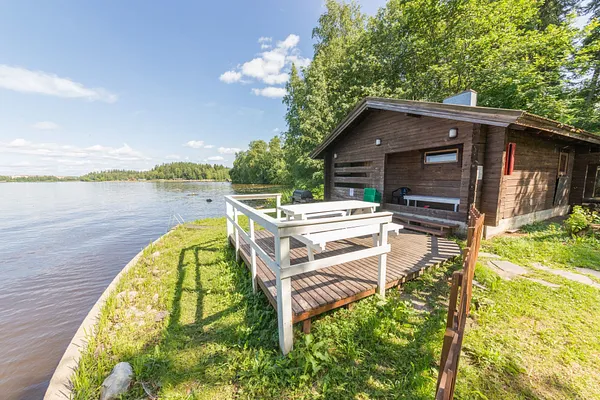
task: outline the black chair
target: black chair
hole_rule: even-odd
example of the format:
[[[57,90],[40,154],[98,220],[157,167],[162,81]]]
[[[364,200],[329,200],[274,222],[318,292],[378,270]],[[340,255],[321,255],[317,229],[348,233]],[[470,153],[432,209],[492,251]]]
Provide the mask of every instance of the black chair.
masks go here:
[[[392,203],[395,204],[404,204],[404,196],[411,192],[411,189],[407,187],[400,187],[392,192]]]

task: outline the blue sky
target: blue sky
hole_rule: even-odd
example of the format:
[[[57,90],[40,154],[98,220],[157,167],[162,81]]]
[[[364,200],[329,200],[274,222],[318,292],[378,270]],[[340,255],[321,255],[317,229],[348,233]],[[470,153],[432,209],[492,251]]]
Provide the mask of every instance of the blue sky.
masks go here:
[[[312,53],[311,31],[324,9],[321,0],[287,1],[156,2],[138,1],[111,1],[101,2],[20,0],[0,4],[0,95],[0,174],[43,174],[76,175],[94,170],[114,168],[148,169],[159,163],[181,160],[232,165],[235,149],[244,149],[252,139],[268,139],[285,129],[284,112],[281,97],[291,62],[308,64]],[[385,1],[364,0],[363,11],[373,15]]]

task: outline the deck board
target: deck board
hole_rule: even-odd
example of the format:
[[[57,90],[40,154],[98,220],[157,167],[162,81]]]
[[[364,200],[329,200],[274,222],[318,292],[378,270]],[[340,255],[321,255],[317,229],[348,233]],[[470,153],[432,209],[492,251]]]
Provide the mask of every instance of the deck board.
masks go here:
[[[292,278],[292,302],[293,322],[298,322],[371,295],[377,291],[378,257],[369,257],[298,275]],[[401,231],[400,235],[391,235],[387,238],[392,248],[387,260],[386,288],[396,286],[419,276],[422,271],[458,256],[461,250],[456,243],[447,239],[410,232]],[[325,252],[315,253],[315,259],[372,247],[372,237],[368,236],[363,238],[354,238],[328,243]],[[272,306],[276,307],[276,284],[275,275],[261,259],[257,256],[257,275],[259,287],[263,290]],[[290,240],[290,264],[294,265],[308,261],[306,246],[294,239]],[[275,260],[273,235],[267,231],[255,231],[256,242],[270,256]],[[250,247],[240,236],[240,256],[246,265],[250,266]]]

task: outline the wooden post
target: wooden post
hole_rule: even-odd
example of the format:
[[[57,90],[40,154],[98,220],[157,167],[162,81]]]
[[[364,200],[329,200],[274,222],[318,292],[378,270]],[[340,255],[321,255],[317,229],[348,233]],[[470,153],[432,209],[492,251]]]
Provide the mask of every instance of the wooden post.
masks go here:
[[[233,232],[233,225],[229,219],[227,219],[227,225],[226,223],[227,229],[227,238],[229,239]],[[231,218],[233,218],[233,209],[232,205],[228,202],[226,202],[226,215],[230,217]]]
[[[379,254],[378,271],[378,294],[383,298],[385,298],[386,282],[386,271],[387,253]],[[383,246],[387,245],[388,241],[388,225],[389,224],[385,223],[380,224],[379,241],[378,245]]]
[[[252,285],[253,291],[255,294],[257,290],[256,277],[257,273],[256,268],[256,252],[255,248],[251,245],[251,267]],[[255,241],[255,225],[253,220],[249,216],[249,233],[251,242],[254,243]]]
[[[293,332],[292,317],[291,294],[291,278],[287,278],[281,279],[280,273],[281,269],[285,268],[290,266],[290,241],[289,237],[279,238],[277,234],[275,245],[276,262],[279,268],[276,272],[277,300],[278,330],[280,348],[285,356],[293,349]]]
[[[305,334],[310,334],[311,332],[311,318],[307,318],[309,319],[304,320],[302,326],[302,332]]]
[[[276,201],[276,217],[278,221],[281,219],[281,211],[279,208],[281,205],[281,194],[277,194]]]
[[[233,211],[235,224],[234,223],[235,241],[235,245],[236,261],[239,261],[239,245],[240,247],[239,240],[239,232],[236,224],[239,224],[238,217],[238,210],[234,207]]]

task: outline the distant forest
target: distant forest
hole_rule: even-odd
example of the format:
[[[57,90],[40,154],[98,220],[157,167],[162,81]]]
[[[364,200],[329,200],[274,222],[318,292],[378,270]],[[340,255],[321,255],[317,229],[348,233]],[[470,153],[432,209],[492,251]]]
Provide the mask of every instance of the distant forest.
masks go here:
[[[230,181],[229,168],[221,165],[201,164],[186,162],[175,162],[173,163],[158,165],[148,171],[120,170],[109,170],[97,172],[92,172],[79,177],[34,176],[30,176],[13,178],[9,176],[0,176],[0,181],[15,182],[45,182],[68,181],[84,181],[88,182],[97,181],[131,181],[143,179],[148,180],[161,180],[159,179],[172,180],[178,179],[187,180],[201,180]]]
[[[286,117],[287,127],[280,140],[251,142],[248,150],[237,154],[231,174],[233,183],[284,183],[300,188],[313,188],[323,184],[323,162],[309,158],[309,154],[363,97],[372,96],[438,102],[468,88],[478,92],[479,105],[524,110],[594,132],[600,132],[600,1],[596,0],[415,0],[389,1],[373,16],[364,15],[356,1],[341,2],[326,0],[325,9],[313,30],[314,50],[311,64],[305,68],[292,67],[283,102],[287,108]],[[577,15],[584,17],[576,23]]]

